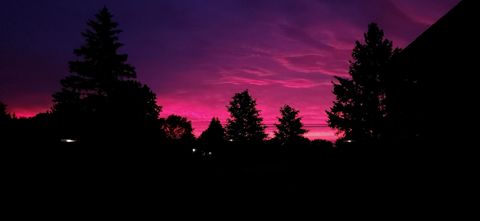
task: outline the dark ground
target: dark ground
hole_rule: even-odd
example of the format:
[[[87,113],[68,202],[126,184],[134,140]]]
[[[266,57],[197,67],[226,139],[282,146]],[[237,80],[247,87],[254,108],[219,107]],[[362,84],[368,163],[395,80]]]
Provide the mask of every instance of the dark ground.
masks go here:
[[[353,153],[337,152],[325,156],[317,155],[282,153],[271,156],[254,157],[245,155],[241,156],[225,156],[220,159],[207,159],[196,157],[150,150],[104,149],[83,149],[72,146],[70,149],[62,147],[31,149],[19,149],[3,155],[4,169],[4,188],[12,200],[22,204],[27,198],[29,202],[41,203],[47,198],[61,204],[88,202],[92,204],[139,202],[155,199],[181,199],[185,200],[222,199],[226,201],[238,199],[248,199],[252,201],[294,198],[310,198],[326,202],[347,199],[375,199],[382,200],[415,197],[423,197],[417,193],[428,195],[432,189],[426,186],[429,174],[422,174],[420,167],[413,171],[409,162],[402,162],[386,154]]]

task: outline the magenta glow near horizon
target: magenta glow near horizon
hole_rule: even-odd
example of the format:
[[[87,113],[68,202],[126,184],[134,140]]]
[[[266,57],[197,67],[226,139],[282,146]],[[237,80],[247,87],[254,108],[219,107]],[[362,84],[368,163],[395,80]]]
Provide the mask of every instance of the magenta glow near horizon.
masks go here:
[[[219,117],[224,124],[228,116],[226,106],[234,93],[248,89],[256,100],[269,132],[273,130],[281,105],[288,104],[299,109],[310,138],[334,140],[336,137],[333,130],[326,126],[326,112],[333,100],[331,81],[334,75],[345,76],[348,72],[348,63],[355,40],[361,40],[369,22],[376,22],[385,31],[386,37],[394,41],[395,46],[404,47],[456,4],[459,0],[346,0],[342,1],[322,0],[185,0],[133,1],[129,2],[109,0],[59,1],[18,1],[2,2],[0,9],[0,100],[9,105],[9,111],[19,116],[32,116],[51,107],[51,94],[60,88],[59,80],[68,74],[68,61],[75,59],[71,51],[84,43],[80,33],[85,30],[87,21],[104,5],[109,7],[124,32],[120,34],[120,41],[125,44],[121,51],[129,54],[129,62],[136,67],[139,80],[149,85],[157,94],[158,102],[163,108],[162,117],[172,114],[186,116],[193,124],[195,134],[199,135],[207,126],[212,117]]]

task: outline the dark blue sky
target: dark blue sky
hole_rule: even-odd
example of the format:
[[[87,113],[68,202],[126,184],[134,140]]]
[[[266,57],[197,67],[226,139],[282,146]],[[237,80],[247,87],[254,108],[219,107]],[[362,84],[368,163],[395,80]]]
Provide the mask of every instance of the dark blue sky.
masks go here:
[[[38,112],[47,110],[51,105],[51,94],[59,89],[59,80],[68,74],[67,61],[74,59],[72,51],[84,43],[80,33],[86,29],[85,23],[104,5],[108,6],[123,30],[120,39],[125,45],[121,50],[129,54],[129,62],[137,67],[139,79],[150,86],[157,94],[159,104],[164,107],[163,116],[174,113],[190,117],[197,134],[202,131],[211,117],[218,116],[224,121],[228,116],[225,107],[233,93],[248,88],[256,98],[266,122],[273,123],[281,105],[287,103],[299,108],[307,125],[324,124],[326,117],[324,111],[332,103],[331,85],[332,75],[346,75],[353,42],[361,38],[369,22],[377,22],[396,46],[404,47],[436,20],[456,4],[459,0],[204,0],[109,1],[97,0],[70,1],[66,0],[36,1],[2,1],[0,9],[0,100],[8,104],[11,111],[21,116],[30,116]],[[332,130],[313,128],[308,136],[316,138],[333,138]]]

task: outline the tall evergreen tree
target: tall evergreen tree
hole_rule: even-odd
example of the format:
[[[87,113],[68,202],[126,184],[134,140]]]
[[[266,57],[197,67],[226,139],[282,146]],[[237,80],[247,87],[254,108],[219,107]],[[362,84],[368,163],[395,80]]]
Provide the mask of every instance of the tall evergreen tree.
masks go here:
[[[384,32],[374,22],[368,25],[368,30],[364,35],[364,42],[356,41],[352,54],[353,59],[350,63],[349,73],[352,78],[335,77],[338,82],[334,84],[333,92],[336,96],[336,100],[331,108],[327,113],[329,118],[328,122],[329,126],[336,129],[343,134],[343,138],[361,141],[372,141],[381,139],[384,128],[384,120],[388,113],[385,105],[386,93],[386,81],[388,69],[394,55],[399,52],[399,49],[393,49],[391,40],[384,39]]]
[[[263,119],[260,117],[259,112],[256,108],[256,102],[251,96],[247,90],[235,94],[232,99],[229,106],[227,106],[228,110],[230,113],[230,117],[227,121],[226,131],[228,139],[235,142],[246,143],[258,143],[263,141],[267,136],[265,132],[265,128],[266,128],[263,124]]]
[[[118,35],[121,31],[113,20],[113,16],[105,6],[95,17],[95,20],[87,21],[88,29],[81,34],[85,39],[85,44],[73,52],[79,58],[69,63],[70,75],[61,80],[62,90],[53,95],[54,103],[52,111],[64,127],[69,127],[77,133],[84,133],[85,126],[98,130],[112,129],[126,133],[136,130],[136,127],[141,126],[148,122],[157,121],[161,107],[156,104],[156,96],[149,87],[136,81],[136,72],[134,67],[127,62],[128,55],[119,53],[119,49],[122,45],[119,41]]]
[[[225,130],[221,124],[220,120],[217,118],[212,118],[208,128],[201,134],[198,140],[200,144],[205,149],[208,151],[216,150],[217,147],[224,145],[225,141]]]
[[[4,103],[0,102],[0,125],[2,125],[2,123],[6,123],[6,121],[10,119],[10,116],[7,111],[7,107]]]
[[[288,105],[284,105],[280,110],[281,116],[282,117],[278,118],[279,124],[275,124],[277,131],[274,132],[275,136],[275,139],[283,145],[292,144],[299,141],[304,138],[303,135],[308,131],[303,128],[303,124],[301,121],[301,117],[298,117],[299,111],[293,108]]]
[[[10,114],[7,111],[7,107],[4,103],[0,102],[0,145],[2,145],[2,144],[6,146],[8,141],[6,141],[11,139],[11,122],[12,118]]]

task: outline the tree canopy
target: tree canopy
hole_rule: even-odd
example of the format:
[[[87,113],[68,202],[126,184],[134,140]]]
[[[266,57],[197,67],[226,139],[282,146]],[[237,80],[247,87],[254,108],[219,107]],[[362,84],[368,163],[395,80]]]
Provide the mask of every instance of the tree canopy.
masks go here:
[[[0,123],[2,123],[6,121],[6,120],[10,118],[10,116],[7,111],[7,107],[4,103],[0,102]]]
[[[97,134],[103,130],[121,133],[126,135],[148,124],[153,124],[158,118],[161,107],[156,104],[156,96],[148,86],[137,81],[135,68],[127,62],[128,55],[118,52],[123,44],[119,42],[119,36],[121,32],[108,9],[105,7],[96,14],[95,19],[87,22],[88,29],[81,34],[85,39],[84,45],[74,51],[77,59],[69,62],[70,75],[61,80],[61,90],[53,95],[54,104],[52,111],[60,124],[60,128],[69,129],[75,134]]]
[[[286,144],[298,142],[299,140],[303,138],[303,134],[304,134],[308,131],[303,128],[303,124],[301,121],[301,117],[299,117],[299,111],[295,109],[288,105],[285,105],[280,109],[281,117],[278,118],[279,124],[275,124],[277,131],[274,132],[275,136],[275,139],[279,141],[282,145],[286,145]]]
[[[262,142],[267,136],[265,132],[265,125],[263,125],[263,120],[260,116],[259,112],[256,107],[256,101],[251,96],[247,90],[234,94],[227,109],[230,113],[230,117],[227,121],[226,131],[228,139],[234,142],[247,143],[251,143]]]
[[[217,118],[212,118],[208,128],[201,134],[198,140],[199,140],[200,144],[204,145],[207,149],[213,149],[219,146],[224,144],[225,140],[225,130],[222,125],[219,119]]]
[[[196,139],[195,138],[193,134],[193,129],[190,121],[186,118],[181,116],[175,115],[170,115],[163,121],[162,125],[162,129],[167,139],[175,143],[180,143],[184,144],[187,143],[192,142]]]
[[[364,35],[364,42],[356,41],[352,54],[349,71],[350,78],[339,77],[335,77],[333,93],[335,94],[336,98],[332,107],[326,112],[329,118],[328,122],[329,126],[336,129],[342,134],[344,139],[349,139],[359,141],[371,141],[381,139],[385,127],[384,120],[387,115],[386,101],[386,79],[388,76],[388,69],[391,64],[393,56],[399,52],[399,49],[393,49],[392,41],[385,39],[383,31],[374,22],[368,25],[368,30]]]

